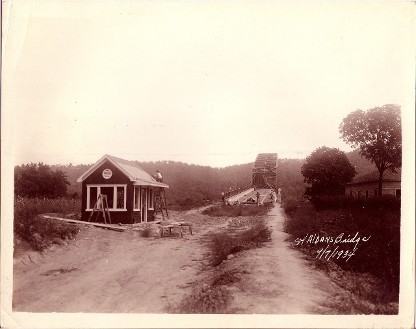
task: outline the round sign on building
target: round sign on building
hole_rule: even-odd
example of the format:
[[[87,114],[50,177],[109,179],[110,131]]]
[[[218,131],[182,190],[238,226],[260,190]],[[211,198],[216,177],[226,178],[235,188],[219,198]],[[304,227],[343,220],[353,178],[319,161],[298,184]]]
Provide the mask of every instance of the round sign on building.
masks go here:
[[[112,171],[109,169],[104,169],[102,173],[103,178],[106,179],[110,179],[112,176]]]

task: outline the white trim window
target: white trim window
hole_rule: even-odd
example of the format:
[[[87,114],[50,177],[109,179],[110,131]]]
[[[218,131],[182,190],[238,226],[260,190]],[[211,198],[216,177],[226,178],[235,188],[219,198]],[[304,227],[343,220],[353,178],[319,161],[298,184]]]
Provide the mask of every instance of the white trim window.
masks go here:
[[[134,200],[133,211],[140,211],[141,209],[141,190],[140,186],[134,186]]]
[[[154,190],[152,189],[148,189],[148,209],[150,210],[154,210]]]
[[[88,184],[87,187],[87,204],[86,211],[92,211],[96,202],[98,195],[102,194],[107,196],[108,207],[110,211],[127,211],[126,207],[127,185],[125,184]]]

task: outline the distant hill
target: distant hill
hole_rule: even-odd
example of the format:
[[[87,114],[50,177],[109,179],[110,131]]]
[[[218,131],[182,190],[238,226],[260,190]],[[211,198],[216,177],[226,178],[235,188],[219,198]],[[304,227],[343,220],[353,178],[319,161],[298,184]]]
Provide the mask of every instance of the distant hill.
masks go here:
[[[251,183],[251,177],[252,163],[231,166],[223,168],[214,168],[206,166],[192,165],[180,162],[170,161],[159,161],[155,162],[137,162],[144,170],[151,174],[158,170],[162,173],[164,180],[170,187],[166,192],[166,197],[169,204],[187,205],[199,202],[204,199],[209,200],[219,199],[222,191],[245,186]],[[75,166],[71,165],[57,165],[51,166],[53,170],[59,169],[66,173],[70,185],[68,188],[68,195],[81,195],[81,184],[76,181],[91,165],[79,165]]]
[[[377,170],[377,167],[372,163],[368,160],[363,157],[359,154],[359,149],[357,149],[350,152],[346,153],[347,156],[352,165],[355,167],[357,173],[356,177]]]
[[[170,161],[158,161],[156,162],[137,162],[143,169],[151,174],[158,170],[163,174],[164,180],[170,187],[166,192],[167,200],[169,204],[182,205],[190,205],[199,203],[202,199],[211,200],[215,200],[220,198],[221,192],[251,184],[252,170],[253,163],[229,166],[224,168],[213,168],[208,166],[192,165],[180,162]],[[303,194],[304,188],[303,177],[301,174],[301,167],[305,160],[303,159],[278,159],[278,184],[286,194]],[[54,170],[59,169],[66,173],[70,185],[68,188],[68,195],[81,195],[81,184],[76,182],[77,178],[83,174],[91,165],[57,165],[51,166]],[[359,155],[358,150],[347,153],[347,157],[355,167],[358,175],[365,174],[375,170],[376,168],[373,164]]]
[[[215,200],[220,199],[222,191],[226,192],[227,190],[246,186],[251,184],[252,172],[253,163],[229,166],[224,168],[213,168],[208,166],[192,165],[180,162],[170,161],[158,161],[156,162],[137,162],[143,169],[151,174],[158,170],[162,173],[164,181],[171,187],[166,192],[167,200],[169,204],[182,205],[190,205],[199,203],[202,200]],[[278,168],[279,166],[278,174],[279,186],[286,190],[291,189],[295,186],[303,186],[303,179],[300,173],[300,168],[304,160],[292,159],[279,159]],[[75,180],[92,165],[70,165],[56,165],[52,166],[53,170],[59,169],[65,173],[70,184],[67,194],[81,196],[81,184]]]
[[[231,166],[223,168],[214,168],[206,166],[194,165],[190,165],[185,163],[170,161],[160,161],[156,162],[139,162],[139,165],[146,171],[152,174],[158,169],[163,175],[163,181],[167,183],[170,187],[166,192],[168,203],[182,205],[187,205],[197,203],[204,199],[209,200],[219,199],[222,191],[227,191],[227,190],[245,186],[251,183],[251,177],[252,163]]]

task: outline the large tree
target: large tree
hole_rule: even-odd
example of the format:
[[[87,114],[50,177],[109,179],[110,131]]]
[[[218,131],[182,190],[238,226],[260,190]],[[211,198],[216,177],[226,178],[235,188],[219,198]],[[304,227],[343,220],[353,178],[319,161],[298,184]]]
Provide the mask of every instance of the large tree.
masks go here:
[[[306,189],[306,194],[312,197],[324,195],[339,195],[344,193],[344,186],[352,180],[356,173],[354,168],[349,161],[345,153],[335,148],[331,148],[323,146],[312,152],[307,158],[301,169],[301,172],[304,177],[305,182],[312,185]]]
[[[351,113],[344,119],[339,128],[343,140],[353,147],[359,147],[361,155],[375,164],[379,173],[379,178],[378,187],[380,197],[382,194],[382,184],[384,172],[389,169],[394,170],[401,167],[402,159],[402,134],[401,123],[400,106],[391,104],[388,104],[383,106],[370,109],[366,111],[361,110],[357,110]]]

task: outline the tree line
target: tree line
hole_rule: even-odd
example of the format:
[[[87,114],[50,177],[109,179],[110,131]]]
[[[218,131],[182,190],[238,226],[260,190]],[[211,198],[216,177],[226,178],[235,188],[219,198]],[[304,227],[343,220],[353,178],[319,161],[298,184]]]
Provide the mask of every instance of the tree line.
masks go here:
[[[48,165],[41,163],[33,163],[15,167],[14,174],[14,180],[15,188],[14,192],[16,196],[27,197],[56,198],[66,196],[67,192],[67,188],[70,184],[64,171],[60,170],[54,170]]]
[[[359,147],[356,151],[346,153],[334,148],[324,146],[315,150],[305,159],[278,159],[278,184],[282,189],[283,193],[301,195],[306,191],[307,196],[344,194],[344,185],[349,183],[357,173],[366,173],[375,167],[379,170],[381,180],[384,172],[388,169],[394,169],[401,166],[401,130],[400,107],[396,105],[387,105],[366,111],[358,110],[350,114],[344,119],[339,128],[342,138],[354,147]],[[158,161],[156,162],[135,162],[151,175],[157,170],[162,172],[165,181],[170,187],[166,192],[168,204],[173,205],[190,206],[199,204],[204,200],[218,200],[222,192],[251,184],[253,162],[221,168],[215,168],[172,161]],[[41,163],[36,164],[32,163],[15,167],[14,179],[15,185],[15,195],[26,197],[36,197],[55,198],[64,196],[81,197],[81,184],[75,181],[92,165],[57,165],[51,166]]]
[[[163,175],[163,181],[171,187],[165,191],[168,205],[190,206],[197,205],[205,201],[219,200],[222,192],[252,184],[251,183],[253,163],[235,165],[222,168],[214,168],[207,166],[194,165],[173,161],[158,161],[154,162],[135,162],[149,174],[155,173],[158,169]],[[81,197],[81,184],[76,181],[91,165],[57,165],[49,166],[42,164],[30,164],[15,167],[15,195],[30,197],[59,197],[63,196],[76,197]],[[303,189],[304,185],[299,171],[304,160],[294,159],[278,159],[278,176],[279,184],[284,190],[293,189]],[[60,188],[54,189],[59,184],[46,184],[52,182],[51,175],[55,173],[56,178],[60,178]],[[42,177],[42,172],[49,173]],[[43,191],[53,189],[47,193]],[[47,171],[43,170],[48,167]]]
[[[169,204],[182,205],[190,205],[199,203],[203,200],[215,200],[219,199],[222,191],[245,186],[251,183],[252,168],[253,163],[237,165],[221,168],[213,168],[206,166],[192,165],[180,162],[170,161],[159,161],[155,162],[137,162],[143,169],[151,174],[158,170],[162,172],[165,181],[170,187],[166,192]],[[81,184],[76,181],[92,164],[84,165],[54,165],[50,166],[40,163],[38,164],[29,164],[15,167],[15,195],[27,197],[81,197]],[[306,159],[284,159],[278,159],[277,179],[284,194],[302,196],[305,190],[304,178],[301,174],[301,169]],[[358,172],[366,173],[374,165],[360,157],[356,150],[347,154],[348,158]],[[55,178],[51,179],[54,174]]]

